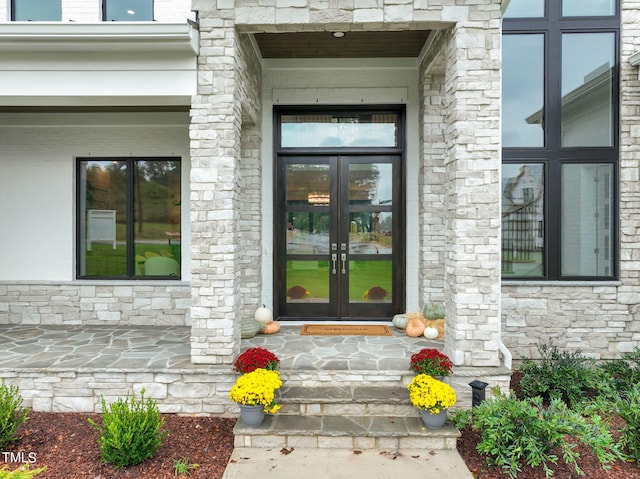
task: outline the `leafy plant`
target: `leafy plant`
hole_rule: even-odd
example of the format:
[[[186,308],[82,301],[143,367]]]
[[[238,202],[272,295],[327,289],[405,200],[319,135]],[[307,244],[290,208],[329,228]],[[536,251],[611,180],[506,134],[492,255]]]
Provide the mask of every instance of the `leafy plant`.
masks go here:
[[[21,407],[22,403],[22,399],[19,393],[18,387],[14,386],[5,386],[4,378],[0,384],[0,449],[12,442],[18,439],[16,432],[19,426],[27,420],[28,416],[28,410]]]
[[[636,347],[633,351],[623,354],[621,359],[605,361],[598,366],[598,390],[599,394],[615,398],[621,394],[624,395],[634,389],[636,385],[640,383],[640,348]]]
[[[89,419],[89,423],[99,431],[98,443],[101,450],[101,461],[113,464],[117,468],[137,464],[151,457],[162,444],[167,434],[163,429],[164,421],[155,402],[150,398],[144,398],[144,388],[138,401],[133,393],[108,405],[102,396],[102,426],[98,426],[93,420]]]
[[[426,374],[420,374],[415,376],[407,387],[409,391],[409,397],[412,404],[419,409],[428,411],[432,414],[438,414],[443,409],[447,409],[456,404],[457,399],[455,391],[451,386],[441,381],[435,379],[431,376]]]
[[[578,441],[590,447],[598,458],[604,469],[608,468],[609,463],[621,457],[619,449],[606,426],[597,415],[588,419],[569,409],[565,403],[556,398],[545,408],[541,397],[524,400],[520,400],[502,395],[485,401],[473,408],[472,427],[480,432],[481,438],[476,450],[487,457],[488,462],[505,470],[514,479],[525,465],[533,467],[541,466],[547,477],[553,475],[552,465],[557,464],[559,452],[563,461],[573,466],[578,474],[583,473],[576,462],[580,455],[575,449],[574,442]],[[573,442],[567,438],[573,438]]]
[[[46,467],[35,469],[30,469],[29,464],[25,464],[13,470],[9,470],[7,465],[0,468],[0,479],[30,479],[42,472],[46,471]]]
[[[410,369],[417,374],[427,374],[431,376],[447,376],[451,374],[453,365],[449,357],[434,348],[425,348],[414,354],[410,357]]]
[[[574,352],[560,351],[557,346],[550,343],[537,346],[541,356],[540,360],[524,358],[520,370],[524,373],[520,383],[521,393],[526,398],[532,398],[539,396],[546,400],[559,399],[572,405],[578,404],[585,398],[585,394],[594,386],[595,377],[592,359],[583,356],[580,350]]]
[[[267,349],[258,347],[254,347],[246,350],[238,356],[234,364],[234,370],[241,373],[247,373],[259,368],[269,370],[277,370],[280,361],[278,357]]]
[[[621,432],[620,445],[631,460],[640,463],[640,386],[635,386],[627,396],[620,398],[616,405],[616,411],[624,420],[626,424]]]
[[[239,377],[229,392],[229,399],[243,405],[263,405],[265,413],[274,414],[280,409],[281,405],[276,403],[276,398],[275,391],[281,387],[282,383],[278,371],[258,368]]]
[[[174,476],[184,475],[191,476],[191,470],[197,469],[200,465],[190,463],[189,458],[181,458],[174,461]]]

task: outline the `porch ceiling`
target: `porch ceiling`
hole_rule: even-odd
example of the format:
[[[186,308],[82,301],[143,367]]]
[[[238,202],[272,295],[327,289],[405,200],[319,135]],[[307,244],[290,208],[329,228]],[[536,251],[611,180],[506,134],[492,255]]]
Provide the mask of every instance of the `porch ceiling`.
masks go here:
[[[255,33],[255,38],[263,58],[268,59],[315,58],[373,58],[418,57],[421,52],[430,33],[430,30],[409,30],[405,31],[371,32],[344,32],[344,36],[340,38],[333,37],[333,32],[268,33]]]

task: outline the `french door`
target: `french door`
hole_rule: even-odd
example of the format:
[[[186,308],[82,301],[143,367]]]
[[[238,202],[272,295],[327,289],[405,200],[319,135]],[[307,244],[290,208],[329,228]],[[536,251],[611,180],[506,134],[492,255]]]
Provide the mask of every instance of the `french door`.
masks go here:
[[[369,320],[388,319],[404,308],[404,257],[402,199],[402,167],[400,154],[368,154],[279,154],[276,160],[275,281],[278,317],[282,320],[291,319]]]

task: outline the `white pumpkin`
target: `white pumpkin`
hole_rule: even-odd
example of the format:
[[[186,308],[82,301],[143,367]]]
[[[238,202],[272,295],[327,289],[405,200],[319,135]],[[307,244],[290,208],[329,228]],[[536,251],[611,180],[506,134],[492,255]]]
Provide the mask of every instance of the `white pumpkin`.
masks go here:
[[[438,338],[439,333],[437,329],[438,328],[430,327],[426,327],[424,331],[423,336],[428,339],[434,339]]]
[[[263,306],[257,308],[254,314],[254,319],[258,322],[264,325],[268,324],[273,322],[273,313],[270,309],[263,305]]]

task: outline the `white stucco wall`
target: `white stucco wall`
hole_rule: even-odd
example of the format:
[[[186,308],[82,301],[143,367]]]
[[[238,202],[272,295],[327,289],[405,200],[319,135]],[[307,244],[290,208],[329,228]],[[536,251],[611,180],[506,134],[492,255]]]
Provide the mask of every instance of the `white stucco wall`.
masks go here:
[[[108,156],[176,156],[182,158],[182,204],[188,209],[189,199],[189,168],[188,113],[156,113],[108,113],[0,114],[0,143],[2,147],[0,158],[0,263],[0,280],[20,281],[25,280],[67,281],[75,279],[75,158],[79,156],[101,157]],[[190,271],[189,254],[190,231],[188,210],[182,211],[182,280],[188,280]]]
[[[273,105],[325,105],[406,104],[406,147],[405,151],[406,183],[405,198],[418,198],[418,68],[416,59],[391,59],[343,60],[265,60],[263,66],[263,142],[262,147],[263,169],[263,201],[262,205],[263,225],[262,303],[273,304],[273,223]],[[407,201],[406,248],[406,302],[408,311],[419,310],[418,277],[418,235],[410,233],[419,231],[417,201]]]

